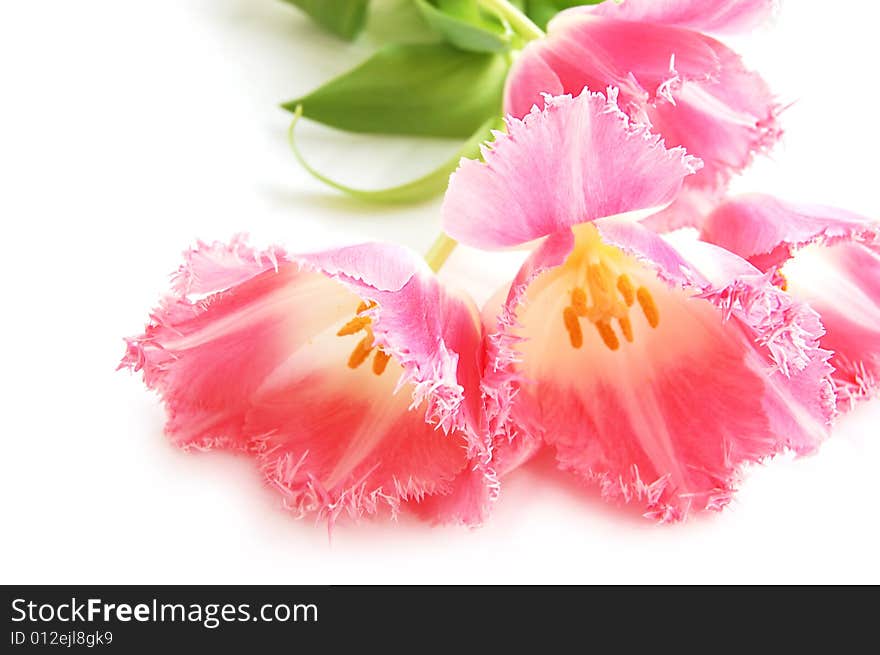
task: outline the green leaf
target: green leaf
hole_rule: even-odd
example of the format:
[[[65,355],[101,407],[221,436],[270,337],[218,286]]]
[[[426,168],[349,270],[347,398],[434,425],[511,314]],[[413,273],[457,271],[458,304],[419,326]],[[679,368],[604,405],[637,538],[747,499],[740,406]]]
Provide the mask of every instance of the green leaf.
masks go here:
[[[364,27],[369,0],[282,0],[287,3],[298,7],[325,28],[344,39],[351,40],[357,36]]]
[[[335,181],[313,168],[305,159],[295,143],[295,128],[302,115],[302,107],[294,111],[294,118],[289,129],[289,141],[295,156],[304,169],[314,177],[328,186],[366,202],[389,204],[401,204],[419,202],[443,193],[447,189],[449,177],[459,165],[461,158],[480,158],[480,145],[492,137],[492,130],[504,128],[504,123],[500,117],[492,117],[482,124],[463,145],[456,154],[433,171],[411,182],[394,187],[377,190],[363,190],[350,187]]]
[[[463,50],[479,52],[505,52],[510,48],[512,41],[512,31],[496,17],[485,15],[480,9],[476,0],[434,0],[432,4],[429,0],[413,0],[428,24],[451,44]]]
[[[504,83],[509,64],[505,56],[462,51],[445,44],[387,45],[356,68],[332,80],[306,96],[284,103],[284,108],[294,112],[300,104],[306,117],[336,128],[355,132],[369,133],[467,138],[490,117],[500,115]]]
[[[526,0],[527,15],[542,29],[546,30],[547,24],[555,15],[561,11],[576,6],[598,4],[603,0]]]
[[[422,13],[413,0],[371,0],[366,23],[366,33],[374,42],[381,45],[391,43],[403,44],[440,42],[442,38],[427,22]]]

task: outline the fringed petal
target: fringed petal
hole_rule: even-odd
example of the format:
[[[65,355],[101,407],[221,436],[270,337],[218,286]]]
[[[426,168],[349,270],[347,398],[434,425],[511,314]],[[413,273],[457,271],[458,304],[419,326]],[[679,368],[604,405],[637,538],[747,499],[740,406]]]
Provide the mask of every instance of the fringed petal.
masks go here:
[[[839,410],[849,410],[857,400],[874,397],[880,388],[880,224],[847,211],[830,207],[790,204],[767,195],[753,194],[728,200],[708,216],[702,228],[702,238],[738,253],[769,274],[794,297],[810,304],[820,315],[827,331],[821,345],[834,352],[832,359]]]
[[[769,152],[783,134],[778,118],[783,108],[775,98],[765,81],[756,73],[746,69],[738,55],[718,43],[717,51],[721,64],[716,74],[709,80],[690,80],[679,76],[672,66],[678,66],[678,59],[671,65],[668,83],[647,109],[648,118],[654,129],[672,145],[681,146],[704,161],[704,168],[687,181],[689,186],[712,190],[724,188],[732,176],[748,167],[755,155]]]
[[[830,246],[840,242],[860,243],[869,248],[876,248],[880,243],[880,227],[877,222],[848,211],[832,207],[789,203],[765,194],[748,194],[729,199],[715,208],[706,218],[702,227],[702,238],[739,255],[765,271],[780,267],[799,249],[809,245]]]
[[[146,386],[158,392],[167,407],[166,432],[174,443],[185,448],[209,449],[219,446],[245,451],[250,444],[243,427],[251,396],[289,351],[334,318],[313,313],[302,321],[302,305],[325,309],[336,290],[335,285],[300,270],[281,249],[273,248],[263,252],[251,249],[239,235],[229,245],[200,243],[184,255],[184,263],[172,279],[172,292],[153,310],[144,334],[127,339],[127,352],[120,366],[142,372]]]
[[[443,207],[444,227],[449,235],[467,244],[488,249],[519,245],[586,221],[665,205],[671,202],[681,187],[683,179],[699,167],[699,162],[678,149],[667,149],[660,138],[641,125],[632,122],[617,108],[615,91],[609,89],[609,97],[585,90],[577,97],[563,96],[547,99],[543,110],[534,109],[522,120],[508,120],[508,134],[497,134],[495,142],[484,150],[485,163],[464,159],[457,172],[453,174]]]
[[[190,296],[207,295],[230,288],[255,276],[269,269],[277,269],[279,264],[288,260],[288,256],[280,246],[271,246],[262,250],[250,246],[246,234],[237,234],[227,243],[216,241],[211,244],[199,241],[195,247],[184,253],[184,263],[172,276],[172,292],[178,296]]]
[[[471,464],[457,476],[452,485],[449,493],[426,496],[419,501],[410,504],[409,509],[425,520],[437,524],[457,524],[473,527],[481,525],[486,519],[498,495],[500,484],[494,468],[477,461]]]

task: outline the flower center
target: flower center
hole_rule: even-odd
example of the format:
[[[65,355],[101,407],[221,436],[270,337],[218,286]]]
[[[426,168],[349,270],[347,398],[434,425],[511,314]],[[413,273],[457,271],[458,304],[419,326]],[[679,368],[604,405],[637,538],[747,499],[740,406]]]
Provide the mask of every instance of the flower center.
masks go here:
[[[634,339],[632,324],[628,312],[637,302],[651,329],[659,326],[659,311],[653,297],[645,286],[636,287],[630,276],[618,270],[614,262],[615,257],[603,257],[604,254],[620,254],[618,250],[600,243],[591,245],[586,251],[578,272],[578,283],[571,292],[570,304],[563,309],[563,320],[572,348],[579,349],[583,346],[582,317],[593,324],[603,342],[608,349],[615,351],[619,349],[621,343],[615,328],[615,324],[625,340],[631,343]]]
[[[374,347],[374,337],[371,326],[371,318],[362,314],[376,305],[372,302],[368,303],[361,302],[357,308],[355,317],[350,320],[337,332],[337,336],[343,337],[365,332],[365,336],[359,341],[350,355],[347,364],[350,369],[357,369],[366,361],[374,350],[376,351],[373,361],[372,370],[377,375],[382,375],[390,359],[390,355],[380,348]]]

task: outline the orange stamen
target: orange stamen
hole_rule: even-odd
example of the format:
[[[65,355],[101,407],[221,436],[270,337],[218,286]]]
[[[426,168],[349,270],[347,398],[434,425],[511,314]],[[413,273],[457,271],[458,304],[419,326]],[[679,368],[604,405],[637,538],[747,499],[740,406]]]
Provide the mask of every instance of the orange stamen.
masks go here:
[[[634,339],[633,334],[632,325],[628,316],[626,316],[618,319],[619,324],[621,331],[625,337],[626,341],[632,343]]]
[[[620,345],[618,338],[609,322],[603,320],[595,321],[595,325],[604,343],[610,350],[615,351],[619,349]]]
[[[646,318],[649,324],[652,328],[656,328],[659,323],[659,312],[652,296],[646,287],[639,287],[637,294],[637,299]]]
[[[372,334],[369,334],[360,341],[352,352],[349,358],[348,363],[349,368],[356,369],[365,361],[373,349],[373,338]]]
[[[577,349],[581,347],[583,343],[583,337],[578,318],[577,313],[573,307],[569,306],[563,310],[563,318],[566,329],[569,335],[572,347]]]
[[[358,316],[348,322],[337,332],[337,336],[345,336],[358,333],[370,324],[370,317]]]
[[[626,274],[624,274],[619,276],[617,283],[617,287],[626,302],[627,306],[632,306],[635,299],[635,290],[632,282]]]
[[[378,350],[374,357],[372,371],[377,375],[382,375],[390,359],[390,355],[382,350]]]

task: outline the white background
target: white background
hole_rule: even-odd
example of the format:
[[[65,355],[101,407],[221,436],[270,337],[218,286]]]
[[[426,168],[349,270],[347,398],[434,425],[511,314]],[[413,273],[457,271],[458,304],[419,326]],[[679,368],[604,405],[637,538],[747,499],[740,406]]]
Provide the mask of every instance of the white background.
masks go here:
[[[278,0],[92,0],[3,3],[0,9],[0,215],[3,224],[2,287],[2,413],[0,577],[4,583],[667,582],[880,582],[876,471],[880,468],[880,402],[865,406],[844,420],[818,456],[799,461],[779,460],[753,471],[730,510],[675,526],[658,526],[601,503],[593,491],[546,476],[547,462],[510,476],[490,524],[478,530],[428,527],[410,520],[337,527],[330,541],[324,527],[294,520],[279,508],[248,459],[224,454],[186,454],[169,446],[162,434],[163,410],[135,375],[113,371],[123,352],[122,336],[138,332],[185,248],[197,238],[226,239],[236,231],[249,231],[258,243],[279,242],[294,251],[369,238],[395,239],[423,251],[438,230],[438,204],[402,209],[361,209],[310,180],[295,164],[284,141],[289,118],[276,104],[304,92],[363,58],[367,44],[347,45],[321,33]],[[770,191],[791,199],[840,205],[880,217],[877,61],[876,2],[803,0],[787,4],[775,26],[734,42],[752,66],[761,69],[783,98],[796,102],[785,116],[788,135],[772,160],[758,162],[736,188]],[[304,147],[322,168],[354,181],[404,176],[429,167],[450,145],[419,147],[403,141],[377,151],[364,139],[342,149],[317,148],[320,139],[339,137],[314,128],[304,131]],[[446,276],[462,279],[477,276],[489,260],[463,250],[452,257]],[[474,293],[486,294],[494,282],[487,280]]]

